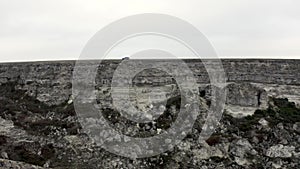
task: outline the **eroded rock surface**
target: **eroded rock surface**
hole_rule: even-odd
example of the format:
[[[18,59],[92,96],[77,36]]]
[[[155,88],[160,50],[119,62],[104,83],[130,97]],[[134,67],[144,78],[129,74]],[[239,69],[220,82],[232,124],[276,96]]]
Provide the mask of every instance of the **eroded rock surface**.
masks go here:
[[[84,131],[77,118],[73,103],[74,96],[71,95],[71,77],[72,63],[41,63],[12,65],[6,64],[1,66],[0,107],[0,168],[54,168],[59,169],[72,168],[131,168],[220,168],[236,169],[241,168],[300,168],[300,110],[298,106],[299,96],[299,64],[287,61],[283,62],[271,61],[227,61],[224,66],[228,74],[228,92],[226,112],[223,116],[218,127],[211,137],[203,142],[198,140],[203,124],[203,116],[199,116],[186,138],[171,150],[156,156],[140,159],[130,159],[113,154],[98,146]],[[177,116],[181,101],[178,91],[178,87],[169,79],[166,84],[155,85],[158,89],[166,92],[164,112],[159,116],[155,122],[142,124],[131,121],[123,117],[111,105],[109,85],[110,81],[103,77],[111,76],[106,68],[100,68],[102,79],[97,79],[97,99],[105,119],[118,131],[131,137],[150,137],[161,133],[170,127]],[[141,78],[136,83],[135,89],[140,93],[139,97],[133,98],[140,105],[140,109],[146,110],[162,103],[159,99],[155,102],[148,102],[146,98],[141,95],[147,93],[147,87],[138,84],[146,82]],[[206,83],[207,79],[204,74],[198,80],[206,82],[199,84],[200,94],[201,110],[205,114],[210,104],[210,85]],[[196,73],[202,75],[203,70],[197,63],[189,62]],[[153,83],[150,78],[146,83],[151,87]],[[107,64],[113,68],[118,62]],[[166,144],[173,141],[169,139],[165,139]],[[146,76],[147,72],[141,76]]]

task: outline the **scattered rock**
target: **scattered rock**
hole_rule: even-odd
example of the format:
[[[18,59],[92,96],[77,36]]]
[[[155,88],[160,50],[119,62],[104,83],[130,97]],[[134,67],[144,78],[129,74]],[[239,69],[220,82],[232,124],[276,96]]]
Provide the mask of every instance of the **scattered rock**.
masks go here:
[[[229,144],[219,144],[221,145],[211,146],[205,146],[199,149],[193,149],[192,152],[196,160],[205,160],[209,159],[213,157],[217,157],[222,159],[223,158],[227,158],[227,156]]]
[[[230,145],[230,152],[234,157],[235,162],[240,165],[242,165],[242,166],[251,164],[251,161],[245,156],[248,154],[257,154],[257,153],[253,148],[252,146],[247,139],[240,139],[234,143]]]
[[[300,122],[295,122],[297,123],[293,124],[293,129],[299,133],[300,133]]]
[[[263,126],[268,126],[269,122],[267,121],[263,118],[262,118],[257,122]]]
[[[293,146],[285,146],[281,144],[280,144],[273,146],[268,149],[266,153],[266,156],[275,158],[278,157],[283,158],[287,158],[292,157],[293,153],[294,153],[295,147]]]
[[[8,156],[6,152],[1,152],[1,157],[4,159],[8,159]]]
[[[43,169],[42,167],[34,165],[29,164],[22,162],[8,160],[4,159],[0,159],[0,168],[3,169]]]

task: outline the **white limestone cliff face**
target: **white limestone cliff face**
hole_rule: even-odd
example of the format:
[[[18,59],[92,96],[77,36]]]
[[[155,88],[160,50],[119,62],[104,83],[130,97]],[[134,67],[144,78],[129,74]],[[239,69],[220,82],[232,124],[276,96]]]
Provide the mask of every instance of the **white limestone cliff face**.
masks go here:
[[[248,115],[252,115],[257,109],[263,109],[261,110],[267,109],[269,100],[269,98],[287,98],[290,102],[294,102],[298,108],[300,105],[300,86],[294,85],[267,84],[259,83],[231,83],[227,85],[227,92],[226,113],[230,114],[235,117],[243,117]]]
[[[227,96],[225,112],[229,113],[230,114],[235,117],[241,117],[249,115],[251,115],[258,109],[266,109],[267,105],[268,99],[266,91],[262,88],[257,87],[249,83],[231,83],[227,85]]]

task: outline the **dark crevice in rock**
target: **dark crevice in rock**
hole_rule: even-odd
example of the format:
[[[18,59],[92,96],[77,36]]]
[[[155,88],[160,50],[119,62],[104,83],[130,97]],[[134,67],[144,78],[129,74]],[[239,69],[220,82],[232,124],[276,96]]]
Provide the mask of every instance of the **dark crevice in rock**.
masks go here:
[[[261,96],[262,92],[259,90],[257,94],[257,98],[258,108],[261,104]]]

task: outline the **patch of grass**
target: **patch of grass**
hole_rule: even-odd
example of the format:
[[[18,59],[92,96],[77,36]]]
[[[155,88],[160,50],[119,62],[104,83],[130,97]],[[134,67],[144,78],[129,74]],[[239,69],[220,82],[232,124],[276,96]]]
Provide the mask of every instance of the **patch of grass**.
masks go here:
[[[21,127],[26,130],[30,133],[39,135],[42,134],[47,135],[52,132],[48,127],[53,126],[60,128],[65,128],[69,134],[77,134],[77,129],[80,128],[79,123],[71,122],[65,119],[70,116],[75,116],[76,114],[74,109],[73,104],[63,103],[59,105],[54,105],[50,106],[40,101],[33,97],[27,95],[26,91],[17,89],[18,82],[8,82],[0,86],[0,115],[2,118],[12,120],[14,123],[14,125]],[[47,113],[54,112],[54,117],[50,118],[52,119],[47,118]]]
[[[264,117],[269,123],[272,126],[276,125],[281,122],[282,123],[292,123],[299,122],[300,120],[300,109],[295,106],[295,103],[291,102],[288,101],[288,99],[278,98],[272,98],[271,101],[273,101],[274,105],[272,108],[271,106],[266,110],[257,110],[254,115],[254,117],[260,118]]]
[[[229,121],[232,125],[236,126],[239,131],[243,131],[244,132],[252,130],[255,126],[259,124],[258,121],[262,118],[266,119],[269,123],[269,126],[272,127],[278,124],[279,123],[292,123],[299,122],[300,120],[300,109],[296,107],[294,103],[288,101],[288,99],[276,98],[271,98],[271,102],[275,105],[271,105],[265,110],[256,110],[254,114],[252,116],[248,116],[241,118],[235,118],[229,115],[224,115],[224,119],[225,121]],[[236,130],[233,127],[232,130]]]

